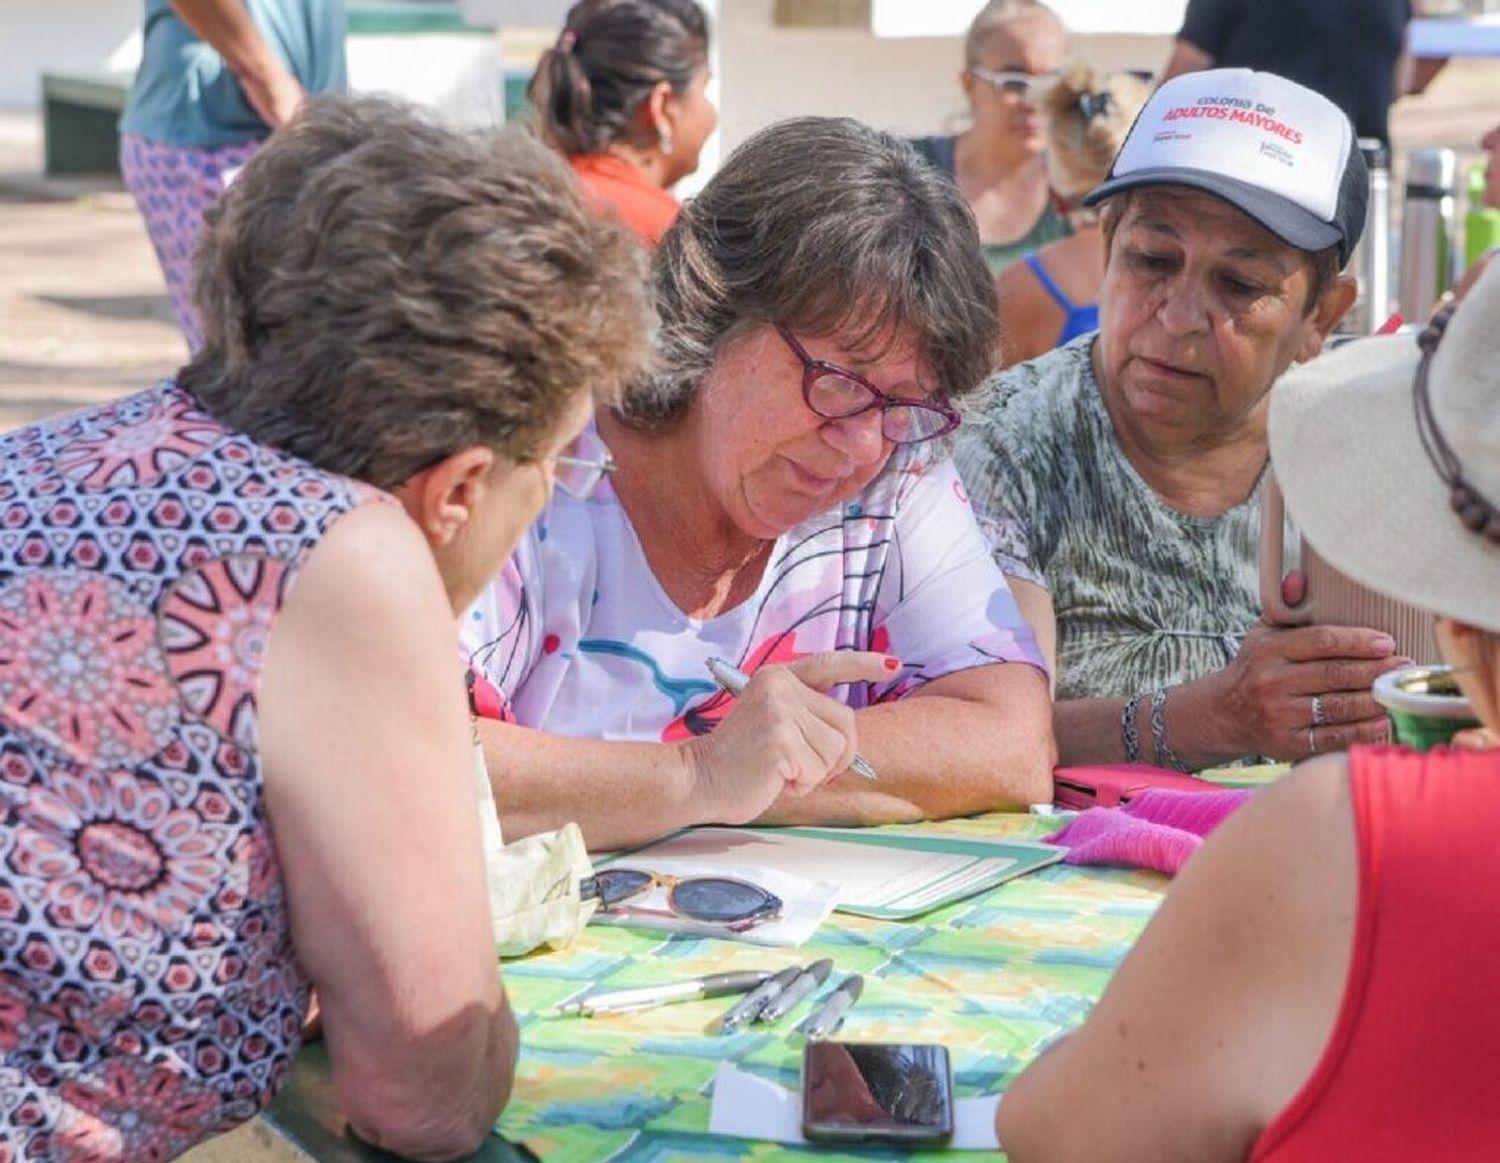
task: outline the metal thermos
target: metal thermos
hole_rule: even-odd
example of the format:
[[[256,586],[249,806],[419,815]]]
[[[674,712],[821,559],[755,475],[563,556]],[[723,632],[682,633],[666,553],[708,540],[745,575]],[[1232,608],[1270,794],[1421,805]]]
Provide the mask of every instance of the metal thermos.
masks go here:
[[[1340,332],[1356,336],[1370,334],[1382,325],[1391,315],[1390,202],[1389,148],[1377,138],[1360,138],[1358,144],[1367,165],[1369,184],[1366,221],[1359,245],[1351,259],[1348,272],[1358,281],[1358,298],[1339,328]]]
[[[1437,299],[1451,284],[1456,223],[1455,208],[1456,157],[1451,149],[1423,148],[1409,153],[1402,224],[1402,253],[1399,295],[1400,308],[1408,319],[1421,320],[1427,317]]]

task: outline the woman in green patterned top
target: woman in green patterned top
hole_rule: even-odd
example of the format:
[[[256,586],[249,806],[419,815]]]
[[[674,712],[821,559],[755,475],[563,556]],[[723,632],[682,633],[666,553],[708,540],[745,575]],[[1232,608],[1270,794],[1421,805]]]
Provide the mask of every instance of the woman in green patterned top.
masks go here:
[[[1062,64],[1067,44],[1066,32],[1056,15],[1037,0],[992,0],[972,21],[965,40],[965,67],[959,78],[971,110],[971,123],[964,133],[915,139],[912,144],[934,166],[953,177],[974,212],[987,264],[996,274],[1031,250],[1072,233],[1065,219],[1053,206],[1042,155],[1045,143],[1044,122],[1032,96],[1036,85],[1049,81]]]
[[[1193,769],[1256,754],[1288,759],[1385,737],[1385,720],[1367,692],[1376,675],[1398,664],[1391,639],[1372,630],[1338,627],[1274,628],[1258,622],[1257,549],[1261,485],[1268,458],[1265,422],[1270,385],[1290,364],[1312,358],[1355,297],[1353,282],[1338,274],[1362,230],[1367,182],[1346,118],[1327,100],[1272,74],[1219,69],[1170,81],[1148,102],[1104,183],[1085,200],[1102,204],[1107,257],[1099,331],[998,376],[982,417],[963,437],[956,458],[977,510],[988,515],[997,556],[1044,643],[1057,634],[1055,727],[1062,763],[1140,760]],[[1300,143],[1253,122],[1192,112],[1258,107],[1281,111],[1260,121],[1296,124]]]

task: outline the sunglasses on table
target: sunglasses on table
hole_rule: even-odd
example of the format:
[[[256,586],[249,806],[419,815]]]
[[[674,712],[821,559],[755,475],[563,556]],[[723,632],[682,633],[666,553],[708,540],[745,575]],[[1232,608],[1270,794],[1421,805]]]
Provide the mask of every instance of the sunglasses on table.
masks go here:
[[[728,877],[698,875],[679,877],[633,868],[605,868],[582,880],[579,892],[583,900],[599,899],[602,911],[621,912],[657,913],[661,910],[632,907],[624,903],[661,887],[667,890],[666,905],[668,914],[703,923],[723,926],[732,931],[741,931],[780,917],[783,901],[771,892],[749,882]]]
[[[856,373],[833,362],[812,358],[787,327],[777,324],[775,330],[803,365],[802,389],[806,405],[815,414],[826,419],[849,419],[876,408],[881,409],[881,432],[885,439],[896,444],[916,444],[942,436],[954,430],[960,424],[960,416],[951,407],[935,399],[911,400],[890,396]]]

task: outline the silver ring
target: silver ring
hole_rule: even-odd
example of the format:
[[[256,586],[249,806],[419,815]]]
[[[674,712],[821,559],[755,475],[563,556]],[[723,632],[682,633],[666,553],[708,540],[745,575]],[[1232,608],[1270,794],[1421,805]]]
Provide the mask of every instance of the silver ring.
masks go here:
[[[1320,695],[1312,695],[1311,700],[1312,724],[1315,726],[1326,726],[1328,722],[1324,708],[1323,701]]]

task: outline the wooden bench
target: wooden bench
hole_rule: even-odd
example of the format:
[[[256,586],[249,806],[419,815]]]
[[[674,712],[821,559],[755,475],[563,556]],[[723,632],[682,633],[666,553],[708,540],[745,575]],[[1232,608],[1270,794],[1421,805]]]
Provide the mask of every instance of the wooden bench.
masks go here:
[[[44,168],[47,175],[119,173],[118,153],[119,149],[118,120],[125,106],[133,74],[104,72],[84,73],[44,72],[41,81],[44,139]]]

